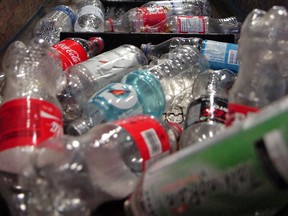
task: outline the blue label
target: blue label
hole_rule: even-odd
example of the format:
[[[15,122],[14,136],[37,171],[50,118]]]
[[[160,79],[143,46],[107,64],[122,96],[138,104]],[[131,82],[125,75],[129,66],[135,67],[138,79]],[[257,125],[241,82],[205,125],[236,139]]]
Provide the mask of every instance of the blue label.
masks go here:
[[[71,10],[73,9],[69,7],[64,5],[60,5],[53,8],[53,10],[57,11],[61,11],[67,14],[69,17],[71,21],[71,22],[73,26],[76,21],[76,16],[73,10]]]
[[[227,68],[235,72],[238,72],[239,68],[238,55],[238,45],[236,44],[220,42],[208,40],[204,40],[202,44],[201,53],[208,59],[209,63],[211,69],[216,70]]]
[[[88,102],[87,106],[90,106],[89,110],[93,110],[91,106],[97,106],[105,117],[107,121],[112,121],[131,116],[137,114],[142,114],[143,112],[142,107],[137,97],[137,93],[131,85],[120,83],[111,83],[101,90],[96,93]]]

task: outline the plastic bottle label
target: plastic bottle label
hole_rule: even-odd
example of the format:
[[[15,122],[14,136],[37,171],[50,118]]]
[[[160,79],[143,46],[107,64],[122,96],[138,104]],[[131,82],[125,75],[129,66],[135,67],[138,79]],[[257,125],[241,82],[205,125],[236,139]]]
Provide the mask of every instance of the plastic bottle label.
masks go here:
[[[163,157],[163,155],[169,154],[171,146],[169,140],[169,138],[165,130],[158,121],[152,118],[147,116],[138,115],[129,118],[129,121],[125,119],[116,121],[115,124],[120,126],[128,132],[135,142],[138,148],[140,153],[143,160],[143,170],[145,170],[149,165],[150,160],[154,160],[152,161],[155,162],[156,158]]]
[[[226,115],[228,111],[228,100],[217,97],[213,97],[213,101],[210,97],[202,97],[196,100],[195,100],[189,105],[188,110],[187,118],[185,124],[185,128],[198,123],[212,121],[220,123],[225,124]]]
[[[71,21],[71,23],[73,26],[76,20],[76,16],[74,12],[70,7],[62,5],[59,6],[55,7],[51,10],[56,11],[60,11],[65,13],[66,14],[67,14]]]
[[[86,68],[87,68],[90,73],[94,75],[92,76],[97,76],[109,79],[113,76],[113,80],[115,81],[120,79],[126,74],[123,74],[143,65],[143,61],[140,56],[129,49],[123,47],[119,47],[114,49],[107,52],[105,52],[87,60],[81,63],[80,64]]]
[[[227,127],[232,125],[235,124],[242,122],[247,116],[259,111],[261,109],[259,109],[255,107],[245,106],[246,105],[231,103],[229,101],[228,106],[228,112],[226,118],[225,124]]]
[[[52,46],[52,48],[56,49],[60,54],[61,59],[62,63],[62,69],[64,70],[73,65],[75,65],[79,63],[88,59],[87,53],[84,48],[80,44],[73,40],[66,39]]]
[[[34,146],[51,137],[57,136],[61,136],[63,132],[62,111],[54,105],[48,102],[39,99],[27,98],[21,98],[13,100],[4,103],[0,108],[0,152],[10,148],[30,145]]]
[[[205,40],[202,44],[201,53],[208,59],[210,66],[210,68],[216,70],[225,68],[238,72],[239,68],[238,55],[238,45],[229,43],[219,42],[215,41]]]
[[[155,7],[145,7],[137,8],[136,12],[135,21],[136,22],[135,25],[136,29],[140,29],[141,27],[148,26],[152,26],[157,24],[166,19],[166,12],[164,8],[162,7],[157,6]]]
[[[207,27],[205,23],[205,20],[203,16],[178,16],[177,20],[178,22],[179,30],[178,28],[179,33],[194,33],[203,34],[207,33]]]
[[[78,17],[80,17],[87,14],[91,14],[96,16],[97,17],[102,21],[104,21],[104,14],[102,10],[98,7],[94,5],[88,5],[83,7],[79,10]]]
[[[128,117],[132,115],[139,114],[143,113],[142,107],[138,99],[137,93],[132,86],[126,84],[118,83],[111,83],[91,97],[91,99],[87,102],[92,105],[97,106],[105,116],[107,120],[112,121],[122,118]]]

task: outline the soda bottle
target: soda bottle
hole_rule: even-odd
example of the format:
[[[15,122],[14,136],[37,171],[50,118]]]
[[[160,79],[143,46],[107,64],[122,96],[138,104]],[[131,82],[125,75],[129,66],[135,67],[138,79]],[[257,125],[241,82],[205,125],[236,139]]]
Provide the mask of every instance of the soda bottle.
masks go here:
[[[200,54],[198,50],[193,47],[188,45],[183,45],[171,51],[165,60],[164,60],[159,64],[147,69],[141,68],[128,73],[128,74],[123,77],[121,83],[111,83],[94,94],[85,105],[83,108],[83,113],[82,117],[72,122],[68,125],[67,132],[69,134],[77,135],[85,133],[95,125],[103,123],[103,122],[112,121],[138,114],[148,114],[160,119],[166,107],[169,107],[173,103],[174,97],[180,93],[185,83],[184,77],[189,77],[190,85],[192,85],[195,76],[203,70],[203,68],[208,68],[208,64],[205,58]]]
[[[162,6],[171,10],[173,15],[181,15],[186,13],[184,12],[187,12],[192,15],[198,15],[211,16],[211,6],[209,1],[205,0],[166,0],[162,1],[149,1],[141,6],[142,7],[151,7]]]
[[[74,11],[71,7],[64,5],[60,5],[55,7],[48,13],[42,18],[38,21],[34,27],[34,34],[35,36],[43,39],[51,45],[52,45],[60,41],[60,32],[69,32],[73,31],[73,27],[76,19],[76,15]]]
[[[59,136],[63,134],[63,130],[62,113],[60,104],[56,97],[57,86],[57,81],[61,76],[62,73],[59,55],[42,39],[34,38],[26,45],[20,41],[15,41],[8,49],[5,54],[3,61],[3,70],[6,74],[7,80],[3,95],[3,102],[0,108],[0,165],[0,170],[12,173],[20,173],[25,165],[28,161],[35,146],[47,139],[54,136]]]
[[[173,37],[169,39],[158,44],[153,45],[152,43],[142,44],[140,48],[142,49],[148,60],[155,61],[159,60],[161,56],[167,53],[171,50],[181,45],[191,45],[199,49],[202,54],[207,58],[211,69],[218,70],[226,68],[233,71],[238,72],[239,68],[238,50],[238,46],[237,44],[222,42],[211,40],[203,40],[197,37]]]
[[[239,71],[239,75],[229,94],[229,100],[227,120],[226,126],[240,122],[248,115],[255,112],[287,94],[287,76],[288,72],[284,56],[288,56],[288,51],[285,44],[287,44],[287,37],[285,37],[288,29],[283,26],[287,26],[287,12],[285,7],[275,6],[266,12],[258,9],[253,10],[246,18],[241,29],[238,52],[241,65]]]
[[[144,25],[140,27],[140,32],[157,33],[181,33],[204,34],[219,33],[226,34],[239,33],[239,24],[236,17],[221,18],[219,19],[213,18],[206,16],[184,15],[171,15],[173,16],[168,16],[160,22],[154,25]]]
[[[63,110],[64,124],[80,117],[82,113],[82,107],[94,93],[102,88],[111,82],[115,82],[120,81],[123,76],[129,72],[134,70],[139,67],[147,64],[147,60],[143,52],[137,47],[133,45],[125,44],[118,47],[100,54],[76,65],[72,66],[66,70],[66,85],[64,82],[64,89],[58,94],[58,98],[61,104]]]
[[[100,53],[104,48],[104,42],[102,38],[100,37],[92,37],[87,40],[80,38],[68,38],[61,41],[53,45],[52,48],[53,48],[58,51],[61,57],[62,63],[62,67],[63,71],[67,69],[69,67],[73,65],[75,65],[88,59]]]
[[[227,129],[222,133],[201,143],[188,147],[162,159],[151,166],[142,176],[140,182],[126,203],[127,215],[148,216],[173,216],[177,215],[186,216],[196,215],[207,216],[235,216],[278,215],[280,209],[287,204],[288,192],[287,193],[288,173],[287,159],[288,155],[288,129],[287,125],[288,117],[288,97],[264,109],[260,112],[243,121],[243,125],[236,125]]]
[[[225,129],[225,120],[228,109],[228,94],[234,82],[237,74],[227,69],[217,70],[211,70],[211,69],[199,74],[196,78],[193,86],[192,95],[193,100],[191,102],[188,107],[186,117],[184,123],[183,133],[180,140],[180,147],[183,148],[203,141],[212,137],[221,132]]]
[[[74,31],[79,32],[103,32],[104,30],[104,12],[105,10],[103,5],[101,1],[99,0],[83,0],[79,6],[79,10],[77,14],[77,18],[74,27]]]
[[[162,1],[157,1],[157,5],[153,5],[137,7],[131,9],[121,16],[115,19],[110,18],[105,21],[105,25],[104,30],[106,32],[141,32],[141,28],[145,26],[153,26],[159,23],[174,14],[192,15],[196,16],[197,15],[203,15],[207,13],[202,7],[206,8],[206,6],[198,4],[192,3],[197,1],[172,1],[167,4],[167,1],[164,1],[163,7],[161,4]]]
[[[33,159],[31,163],[23,172],[19,182],[22,187],[30,191],[29,203],[27,207],[28,211],[32,215],[89,215],[90,210],[95,208],[104,202],[110,200],[122,199],[128,196],[133,190],[141,175],[150,165],[176,151],[177,147],[177,141],[179,134],[175,129],[175,125],[170,125],[160,121],[152,117],[143,115],[139,115],[104,124],[98,125],[86,134],[78,137],[70,136],[64,136],[49,140],[43,143],[35,150]]]

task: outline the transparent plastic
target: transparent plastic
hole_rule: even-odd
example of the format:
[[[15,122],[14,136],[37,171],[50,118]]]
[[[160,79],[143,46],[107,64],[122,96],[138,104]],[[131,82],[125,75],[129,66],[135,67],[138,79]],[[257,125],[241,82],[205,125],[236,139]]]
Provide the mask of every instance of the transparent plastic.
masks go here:
[[[240,25],[237,20],[236,17],[232,17],[217,19],[205,16],[198,16],[180,15],[176,15],[178,16],[173,15],[168,17],[155,25],[148,26],[148,25],[141,27],[141,32],[145,32],[154,33],[158,32],[167,33],[183,33],[206,34],[215,33],[222,34],[234,34],[239,33]]]
[[[65,122],[69,122],[81,116],[83,106],[93,94],[111,82],[116,82],[121,80],[124,75],[142,66],[147,64],[147,60],[143,52],[135,46],[126,44],[100,54],[85,61],[71,67],[66,70],[67,74],[67,78],[65,86],[62,92],[58,94],[58,98],[62,106],[64,118]]]
[[[137,114],[147,114],[155,116],[160,119],[166,107],[170,107],[173,103],[177,103],[183,100],[187,93],[190,95],[190,92],[182,92],[183,88],[187,88],[191,86],[194,81],[195,76],[203,70],[208,69],[208,63],[198,50],[193,47],[188,45],[184,45],[172,50],[161,63],[147,69],[134,70],[123,77],[121,83],[113,83],[95,93],[83,107],[83,116],[68,125],[67,133],[76,134],[82,134],[86,132],[95,125],[108,121],[112,121]]]
[[[105,20],[105,32],[141,32],[141,28],[145,26],[153,26],[165,20],[169,17],[173,15],[183,15],[204,16],[209,16],[211,12],[210,8],[210,4],[206,1],[191,1],[155,1],[149,2],[144,5],[140,7],[136,7],[131,9],[121,16],[115,19],[110,18],[110,19]]]
[[[29,189],[31,195],[29,205],[27,206],[28,212],[32,215],[80,215],[90,215],[91,211],[104,202],[110,200],[121,199],[127,197],[133,190],[143,172],[143,164],[152,165],[156,161],[176,151],[177,147],[177,141],[179,134],[173,132],[175,130],[165,123],[148,116],[140,115],[114,122],[102,124],[95,127],[88,133],[80,137],[66,136],[48,140],[36,149],[32,162],[24,171],[20,182],[23,188]],[[154,151],[156,147],[161,151],[155,154],[150,153],[150,159],[146,160],[142,154],[143,148],[149,147],[151,139],[154,140]],[[150,137],[145,137],[148,132]],[[146,165],[144,169],[149,168]]]
[[[180,140],[180,148],[184,148],[191,145],[197,144],[198,142],[202,142],[206,139],[210,139],[217,134],[222,132],[225,128],[225,124],[226,116],[228,109],[228,97],[229,91],[232,87],[237,75],[237,74],[227,69],[221,70],[207,70],[199,74],[196,79],[194,83],[192,93],[193,99],[188,107],[186,118],[184,124],[184,130]]]
[[[241,30],[239,44],[239,59],[241,63],[241,66],[239,70],[239,75],[229,94],[229,104],[240,105],[258,110],[264,107],[287,94],[287,66],[284,56],[288,56],[287,43],[287,38],[283,35],[287,35],[287,10],[283,7],[275,6],[266,12],[266,11],[255,9],[246,17]],[[235,116],[241,123],[242,115],[240,115],[241,119]],[[241,110],[235,110],[237,114]]]
[[[35,36],[43,39],[51,45],[52,45],[60,41],[60,32],[72,32],[74,28],[73,27],[76,19],[76,15],[74,11],[71,7],[64,5],[59,5],[54,8],[42,18],[38,21],[34,27],[34,34]]]
[[[105,10],[103,5],[101,1],[99,0],[83,0],[79,6],[77,17],[74,27],[74,31],[79,32],[103,32],[104,30],[104,14]]]

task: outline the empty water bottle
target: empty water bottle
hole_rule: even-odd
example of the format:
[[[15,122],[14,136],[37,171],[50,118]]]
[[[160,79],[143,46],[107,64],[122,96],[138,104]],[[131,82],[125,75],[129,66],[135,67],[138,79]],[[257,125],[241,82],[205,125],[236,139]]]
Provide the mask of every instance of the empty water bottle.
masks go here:
[[[51,48],[44,40],[35,38],[26,45],[20,41],[16,41],[12,43],[6,52],[3,61],[3,70],[7,77],[7,82],[4,90],[3,97],[4,101],[0,108],[0,170],[18,174],[22,171],[24,166],[28,163],[32,152],[36,145],[49,138],[55,136],[59,136],[63,134],[63,130],[62,113],[60,104],[56,97],[57,86],[57,81],[62,75],[61,62],[58,53]]]
[[[104,30],[104,11],[105,13],[104,7],[101,1],[99,0],[83,0],[79,6],[79,10],[77,14],[77,18],[74,26],[74,30],[77,32],[103,32]]]
[[[167,124],[149,116],[139,115],[117,121],[98,125],[85,135],[78,137],[68,136],[64,136],[46,141],[35,150],[33,159],[30,165],[24,171],[22,177],[21,186],[30,191],[29,203],[27,207],[28,211],[31,215],[45,215],[49,216],[54,215],[90,215],[90,211],[97,207],[105,201],[125,198],[132,192],[140,177],[146,169],[158,160],[169,155],[177,150],[177,140],[180,134],[175,130],[174,125]]]
[[[184,124],[184,130],[180,140],[180,147],[183,148],[203,141],[212,137],[221,132],[225,129],[225,124],[226,116],[228,109],[228,97],[229,91],[233,85],[237,74],[227,69],[223,69],[221,70],[208,70],[199,74],[194,82],[192,94],[193,100],[188,106],[187,115]]]
[[[71,7],[64,5],[60,5],[53,8],[53,9],[37,22],[34,28],[34,34],[35,36],[43,39],[51,45],[52,45],[60,41],[60,32],[69,32],[73,31],[73,27],[76,19],[76,16],[74,11]]]

